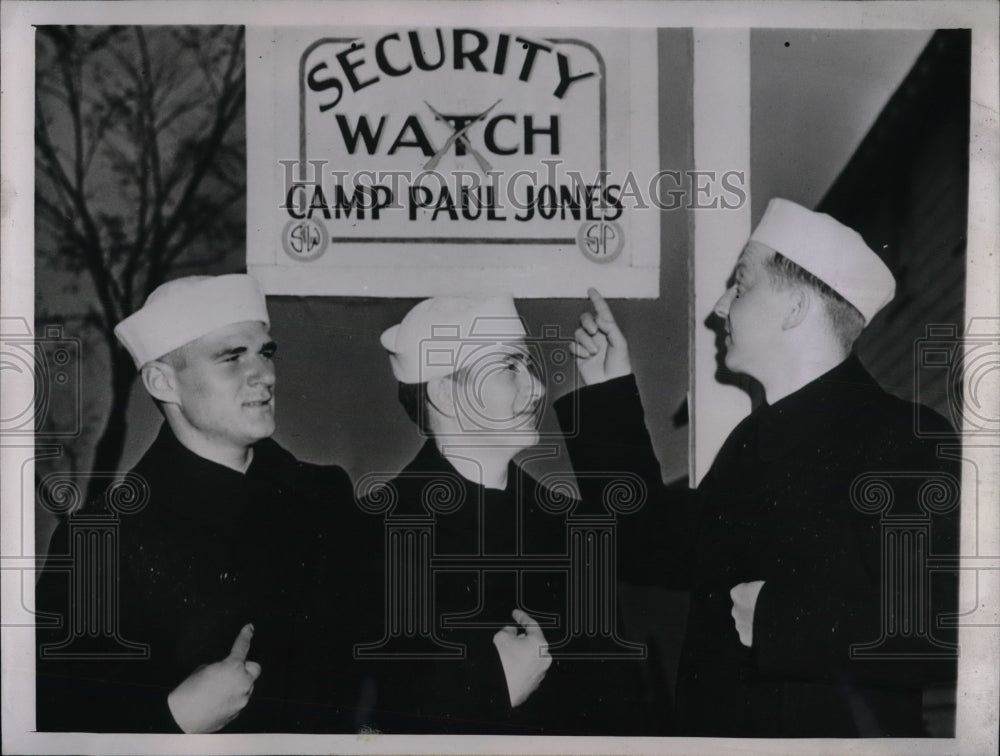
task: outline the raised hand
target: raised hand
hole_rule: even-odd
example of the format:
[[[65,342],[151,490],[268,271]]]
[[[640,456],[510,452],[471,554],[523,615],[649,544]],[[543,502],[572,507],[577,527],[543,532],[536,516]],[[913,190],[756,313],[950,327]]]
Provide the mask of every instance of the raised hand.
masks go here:
[[[591,288],[587,291],[595,312],[584,312],[580,318],[580,326],[576,330],[574,336],[575,340],[572,347],[576,355],[579,374],[584,384],[592,385],[630,374],[632,370],[628,350],[627,341],[618,327],[608,304],[596,289]]]
[[[525,701],[538,688],[552,662],[545,637],[537,622],[521,609],[515,609],[511,614],[525,634],[513,626],[506,626],[496,633],[493,640],[499,654],[506,678],[511,706],[516,707]]]
[[[219,730],[235,718],[247,704],[253,691],[254,683],[262,672],[259,663],[247,660],[254,629],[251,623],[242,628],[233,645],[230,654],[223,660],[198,668],[168,695],[168,705],[176,723],[185,733],[210,733]]]

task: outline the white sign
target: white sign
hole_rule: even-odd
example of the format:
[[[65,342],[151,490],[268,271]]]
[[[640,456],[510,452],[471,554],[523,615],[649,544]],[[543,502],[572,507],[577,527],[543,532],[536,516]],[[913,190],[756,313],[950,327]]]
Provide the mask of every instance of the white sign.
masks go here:
[[[647,30],[402,27],[332,28],[248,28],[248,268],[272,294],[404,296],[471,292],[510,292],[520,297],[582,296],[589,285],[617,298],[659,296],[658,135],[656,36]]]

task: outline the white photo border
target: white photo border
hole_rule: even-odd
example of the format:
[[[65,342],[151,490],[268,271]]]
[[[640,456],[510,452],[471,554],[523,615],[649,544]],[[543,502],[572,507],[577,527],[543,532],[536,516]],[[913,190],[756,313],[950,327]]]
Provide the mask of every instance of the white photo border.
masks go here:
[[[355,2],[186,1],[60,2],[6,0],[2,5],[2,122],[0,128],[0,162],[3,166],[0,229],[0,316],[34,322],[33,197],[34,34],[35,24],[279,24],[291,19],[336,18],[351,26],[377,22],[391,8],[394,24],[447,24],[473,17],[479,25],[506,25],[516,7],[517,26],[620,26],[625,18],[630,26],[702,28],[822,28],[857,29],[972,28],[971,125],[966,315],[1000,320],[1000,155],[997,16],[994,2],[798,2],[794,1],[700,2]],[[987,627],[962,627],[955,739],[945,740],[751,740],[652,738],[415,737],[375,735],[84,735],[34,732],[34,654],[32,630],[21,623],[26,611],[20,600],[32,597],[34,517],[32,507],[22,506],[22,482],[33,478],[31,440],[0,439],[2,515],[2,627],[0,633],[2,656],[3,752],[8,753],[367,753],[811,753],[891,754],[993,753],[997,752],[998,674],[1000,667],[1000,620]],[[963,570],[962,587],[965,596],[978,578],[979,599],[995,608],[1000,602],[1000,526],[996,506],[968,507],[975,488],[966,484],[964,514],[980,513],[977,544],[969,522],[963,523],[963,553],[986,557],[983,570]],[[979,465],[979,502],[998,502],[998,439],[985,439],[966,446]],[[4,386],[1,400],[7,407],[19,399]],[[995,384],[990,398],[1000,402]]]

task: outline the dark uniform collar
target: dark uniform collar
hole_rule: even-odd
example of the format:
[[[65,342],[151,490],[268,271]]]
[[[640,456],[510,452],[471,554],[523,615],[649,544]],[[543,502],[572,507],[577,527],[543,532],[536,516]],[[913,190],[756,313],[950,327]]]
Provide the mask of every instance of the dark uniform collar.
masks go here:
[[[196,474],[203,474],[213,477],[239,477],[259,475],[261,471],[277,463],[286,464],[295,461],[293,456],[281,447],[272,438],[265,438],[253,445],[253,457],[247,470],[243,473],[203,457],[197,454],[182,444],[171,429],[168,423],[164,422],[153,444],[147,454],[168,459],[174,464]]]
[[[199,455],[183,445],[174,433],[168,423],[164,422],[154,442],[142,463],[148,465],[154,462],[158,465],[166,465],[172,476],[195,476],[199,478],[217,479],[221,478],[242,479],[244,474]]]
[[[249,489],[270,483],[275,485],[286,478],[286,471],[297,463],[294,457],[270,438],[264,439],[253,445],[253,458],[245,474],[196,454],[181,443],[168,424],[164,422],[153,444],[133,470],[148,480],[155,497],[158,490],[187,490],[190,495],[170,497],[171,507],[196,512],[202,516],[212,518],[229,516],[239,509]]]
[[[395,505],[390,513],[394,516],[424,517],[449,510],[452,505],[457,506],[464,502],[482,502],[489,498],[508,495],[517,485],[518,476],[527,477],[513,462],[509,463],[506,489],[502,491],[488,488],[461,475],[451,462],[441,454],[434,439],[430,438],[426,441],[412,461],[390,483],[395,489]]]
[[[462,479],[469,488],[492,490],[463,476],[448,459],[441,454],[436,442],[433,438],[429,438],[422,447],[415,458],[407,467],[404,472],[411,469],[427,472],[440,472],[456,476]],[[514,482],[519,469],[512,461],[508,465],[506,490],[511,490],[514,486]]]
[[[852,352],[843,362],[791,394],[771,405],[764,405],[757,410],[757,431],[758,449],[762,459],[778,458],[803,447],[817,448],[843,444],[843,429],[854,424],[859,413],[863,413],[873,397],[883,391]]]

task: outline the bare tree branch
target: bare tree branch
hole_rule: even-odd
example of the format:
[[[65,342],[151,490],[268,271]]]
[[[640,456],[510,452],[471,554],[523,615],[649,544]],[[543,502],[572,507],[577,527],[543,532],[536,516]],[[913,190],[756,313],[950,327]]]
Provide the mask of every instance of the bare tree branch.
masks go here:
[[[73,275],[82,275],[94,302],[81,318],[78,307],[62,313],[63,322],[90,329],[108,347],[110,411],[104,429],[97,437],[94,464],[112,470],[124,443],[125,404],[135,372],[128,355],[113,336],[113,326],[139,306],[152,289],[173,275],[222,263],[232,249],[242,249],[245,230],[240,202],[245,196],[245,150],[240,116],[244,111],[245,77],[243,28],[237,27],[136,27],[40,26],[36,38],[36,189],[38,281],[50,270],[59,270],[76,290]],[[51,299],[65,309],[65,293]]]
[[[231,193],[214,207],[214,213],[205,216],[199,223],[189,223],[183,235],[172,246],[166,253],[165,258],[169,264],[175,263],[187,248],[210,228],[217,223],[216,215],[225,210],[244,198],[245,191],[236,191]]]

